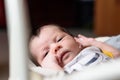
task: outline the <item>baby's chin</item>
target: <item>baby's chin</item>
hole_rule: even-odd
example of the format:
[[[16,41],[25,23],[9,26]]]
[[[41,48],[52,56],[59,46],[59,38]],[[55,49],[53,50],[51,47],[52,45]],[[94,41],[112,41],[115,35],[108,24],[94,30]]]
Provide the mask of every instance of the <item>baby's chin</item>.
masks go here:
[[[66,65],[72,61],[75,57],[69,57],[64,63],[63,65],[65,66]]]

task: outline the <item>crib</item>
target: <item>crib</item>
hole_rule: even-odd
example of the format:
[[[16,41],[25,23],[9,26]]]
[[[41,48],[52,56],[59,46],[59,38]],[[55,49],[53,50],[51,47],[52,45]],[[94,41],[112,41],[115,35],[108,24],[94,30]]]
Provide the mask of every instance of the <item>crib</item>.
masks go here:
[[[8,80],[57,80],[77,80],[112,80],[120,80],[120,69],[119,71],[120,65],[120,59],[118,59],[113,63],[108,63],[104,65],[96,67],[97,68],[92,68],[88,70],[84,71],[86,72],[80,73],[79,72],[69,75],[67,75],[62,72],[58,72],[47,70],[46,71],[41,68],[34,65],[33,64],[30,68],[29,65],[29,57],[28,52],[29,54],[28,45],[28,40],[30,24],[29,21],[29,17],[26,0],[5,0],[5,5],[7,20],[7,26],[9,42],[9,46],[10,60],[9,65],[10,63],[9,70],[9,76]],[[51,72],[51,74],[46,73],[46,74],[43,72]],[[102,39],[104,38],[100,38],[98,39]]]

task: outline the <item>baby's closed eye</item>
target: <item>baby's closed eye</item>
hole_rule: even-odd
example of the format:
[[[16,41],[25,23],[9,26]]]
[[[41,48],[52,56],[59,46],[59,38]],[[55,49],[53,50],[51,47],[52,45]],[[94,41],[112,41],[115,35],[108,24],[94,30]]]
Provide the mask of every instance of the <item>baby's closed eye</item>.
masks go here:
[[[63,38],[64,37],[62,37],[58,39],[57,42],[61,41]]]
[[[44,55],[44,57],[46,57],[49,51],[47,51]]]

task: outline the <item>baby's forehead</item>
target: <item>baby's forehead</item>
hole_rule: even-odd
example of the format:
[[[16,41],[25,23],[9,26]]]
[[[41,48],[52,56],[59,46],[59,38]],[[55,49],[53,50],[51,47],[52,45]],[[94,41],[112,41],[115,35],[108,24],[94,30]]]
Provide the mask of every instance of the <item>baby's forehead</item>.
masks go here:
[[[67,33],[69,35],[74,36],[76,35],[73,35],[70,31],[63,27],[55,25],[46,25],[48,26],[44,26],[40,29],[42,30],[47,29],[49,31],[55,31],[53,32],[57,31]]]
[[[43,27],[40,31],[39,36],[42,37],[40,36],[47,37],[51,37],[55,35],[56,34],[58,34],[67,33],[63,31],[59,28],[54,26],[48,27],[50,26],[47,26]]]
[[[58,39],[58,37],[66,34],[67,33],[62,33],[64,32],[59,29],[56,29],[56,26],[55,28],[51,27],[45,27],[42,31],[41,29],[41,33],[39,35],[38,41],[43,44],[45,44],[56,40],[57,37]]]
[[[64,35],[68,34],[67,33],[63,31],[58,27],[54,26],[44,26],[41,30],[39,35],[39,39],[43,41],[41,42],[47,42],[54,39],[59,36]]]
[[[49,25],[41,27],[41,31],[45,29],[51,30],[55,30],[54,29],[62,31],[60,28],[60,27],[52,25]]]

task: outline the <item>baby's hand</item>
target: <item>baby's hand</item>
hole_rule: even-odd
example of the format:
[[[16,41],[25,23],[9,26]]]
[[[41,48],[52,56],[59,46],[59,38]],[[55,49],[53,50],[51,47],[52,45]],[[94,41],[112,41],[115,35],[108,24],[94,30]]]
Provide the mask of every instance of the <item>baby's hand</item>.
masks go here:
[[[57,59],[56,55],[52,52],[51,52],[46,56],[48,57],[44,57],[46,58],[42,61],[41,65],[44,69],[45,68],[56,70],[62,70],[62,67],[60,65],[58,60]]]
[[[84,47],[91,46],[93,45],[91,44],[93,41],[97,41],[93,38],[88,38],[84,36],[79,34],[77,38],[76,36],[75,39],[78,43]]]

